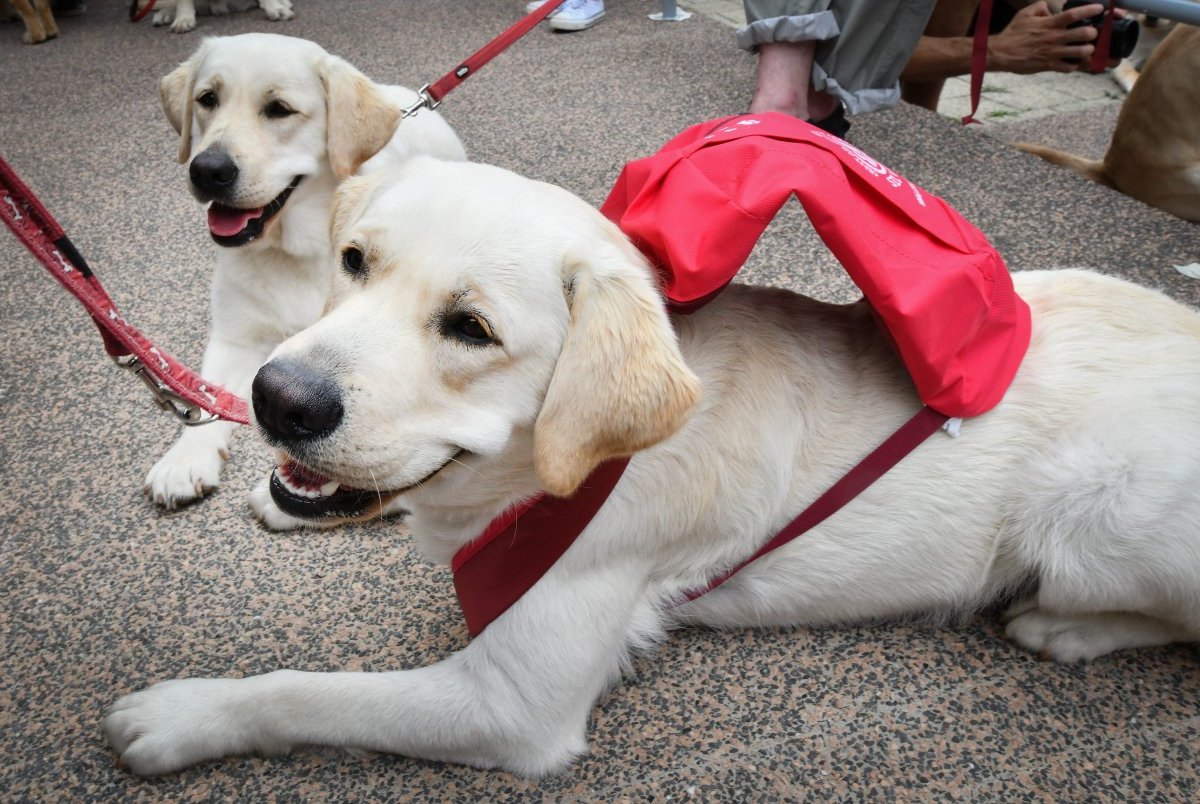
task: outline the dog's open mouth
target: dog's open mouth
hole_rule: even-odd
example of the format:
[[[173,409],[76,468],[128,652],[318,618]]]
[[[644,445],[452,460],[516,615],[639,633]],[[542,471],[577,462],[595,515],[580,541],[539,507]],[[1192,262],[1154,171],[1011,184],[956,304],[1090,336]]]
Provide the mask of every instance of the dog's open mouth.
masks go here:
[[[270,482],[270,490],[273,500],[285,513],[304,519],[338,518],[351,519],[377,514],[396,495],[427,482],[466,452],[460,449],[429,474],[404,488],[392,490],[365,490],[344,485],[301,464],[290,458],[285,458],[273,471]]]
[[[214,201],[208,209],[208,223],[212,239],[220,245],[228,247],[240,246],[261,237],[268,221],[280,211],[303,177],[296,177],[283,191],[264,207],[245,209],[228,206]]]

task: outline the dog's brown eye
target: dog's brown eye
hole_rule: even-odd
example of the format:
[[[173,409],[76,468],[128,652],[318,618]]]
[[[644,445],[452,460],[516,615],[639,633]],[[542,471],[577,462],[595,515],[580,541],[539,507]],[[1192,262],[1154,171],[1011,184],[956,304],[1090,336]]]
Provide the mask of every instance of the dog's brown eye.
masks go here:
[[[366,273],[366,267],[363,252],[357,247],[351,246],[342,251],[342,267],[347,274],[354,278],[360,278]]]
[[[196,103],[202,107],[209,110],[216,108],[219,102],[216,93],[211,90],[206,90],[196,98]]]
[[[276,100],[271,102],[264,108],[264,114],[269,118],[283,118],[291,116],[298,112],[280,101]]]
[[[481,317],[472,313],[463,312],[451,314],[444,322],[443,331],[449,336],[473,345],[489,345],[497,342],[487,322]]]

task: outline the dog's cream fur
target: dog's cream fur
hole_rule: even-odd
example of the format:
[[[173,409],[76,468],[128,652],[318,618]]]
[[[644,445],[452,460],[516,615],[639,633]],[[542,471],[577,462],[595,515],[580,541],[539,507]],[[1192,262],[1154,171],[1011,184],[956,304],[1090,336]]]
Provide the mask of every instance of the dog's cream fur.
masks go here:
[[[243,11],[260,5],[268,19],[274,21],[291,20],[294,16],[291,0],[231,0],[216,0],[157,0],[152,19],[154,26],[170,25],[171,33],[186,33],[195,29],[197,13],[218,16],[226,15],[234,11]],[[149,0],[138,0],[138,10],[142,12],[149,4]]]
[[[1200,316],[1161,295],[1120,280],[1079,271],[1018,274],[1017,287],[1034,312],[1029,353],[1007,396],[993,411],[964,423],[959,439],[938,432],[840,513],[696,601],[672,608],[683,594],[754,551],[921,405],[865,305],[831,306],[784,291],[733,285],[697,314],[668,322],[648,265],[601,215],[565,192],[491,167],[416,159],[393,175],[349,180],[341,190],[335,216],[335,243],[364,252],[365,277],[340,277],[331,312],[275,352],[337,382],[346,412],[338,429],[315,441],[287,445],[297,459],[349,485],[398,490],[445,464],[439,474],[403,495],[418,546],[431,559],[444,563],[505,507],[541,489],[568,494],[600,459],[638,449],[616,491],[577,542],[538,583],[466,648],[432,667],[379,674],[278,672],[242,679],[191,679],[165,682],[119,700],[105,722],[105,733],[124,763],[140,774],[162,773],[225,754],[284,751],[303,743],[358,747],[537,774],[558,770],[586,748],[586,720],[598,696],[627,663],[627,651],[658,641],[673,622],[735,627],[775,624],[830,624],[967,612],[1014,591],[1022,594],[1007,631],[1019,644],[1062,661],[1087,660],[1121,648],[1195,639],[1200,629]],[[495,337],[491,344],[467,343],[446,325],[472,315]]]
[[[236,206],[255,207],[267,204],[297,176],[304,177],[278,215],[269,222],[262,238],[237,248],[218,247],[212,287],[212,326],[202,368],[203,377],[247,398],[255,371],[279,343],[314,322],[325,308],[332,280],[328,219],[337,182],[357,172],[393,166],[420,152],[449,159],[466,158],[458,138],[438,114],[426,111],[399,123],[400,110],[416,100],[416,93],[400,87],[376,85],[346,62],[308,41],[266,33],[206,39],[191,58],[162,80],[162,103],[168,119],[181,137],[177,159],[183,164],[214,144],[228,152],[239,166]],[[161,505],[172,507],[198,497],[217,486],[234,426],[223,422],[185,429],[177,442],[151,470],[146,479],[147,492]],[[278,120],[262,114],[269,101],[283,101],[298,113]],[[208,111],[196,99],[206,90],[215,90],[220,104]]]
[[[1108,150],[1102,160],[1092,160],[1037,144],[1015,143],[1019,148],[1186,220],[1200,222],[1200,79],[1200,27],[1178,24],[1154,51],[1122,107]]]

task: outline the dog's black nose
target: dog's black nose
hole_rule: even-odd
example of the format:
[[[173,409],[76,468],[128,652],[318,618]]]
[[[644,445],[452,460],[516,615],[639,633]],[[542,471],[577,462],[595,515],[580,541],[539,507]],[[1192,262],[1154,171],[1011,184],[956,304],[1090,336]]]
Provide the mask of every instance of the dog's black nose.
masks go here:
[[[191,182],[199,189],[209,194],[220,195],[227,192],[237,179],[239,170],[233,159],[223,151],[213,147],[195,156],[190,164],[189,171]]]
[[[261,367],[252,384],[252,400],[255,416],[261,428],[274,439],[286,442],[302,441],[316,439],[336,429],[344,414],[339,386],[329,376],[299,362],[286,360],[274,360]]]

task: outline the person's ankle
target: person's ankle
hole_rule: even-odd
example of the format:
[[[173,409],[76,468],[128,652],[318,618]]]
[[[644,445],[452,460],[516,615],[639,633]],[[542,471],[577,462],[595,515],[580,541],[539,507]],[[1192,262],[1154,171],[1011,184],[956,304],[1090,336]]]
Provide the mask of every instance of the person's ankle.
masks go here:
[[[840,101],[834,97],[824,92],[817,92],[810,89],[807,99],[807,119],[815,121],[823,120],[836,112],[840,105]]]
[[[756,94],[751,103],[749,109],[750,114],[758,114],[776,112],[790,115],[802,119],[806,119],[808,115],[808,109],[805,97],[793,94],[788,96],[773,96],[769,97]]]

